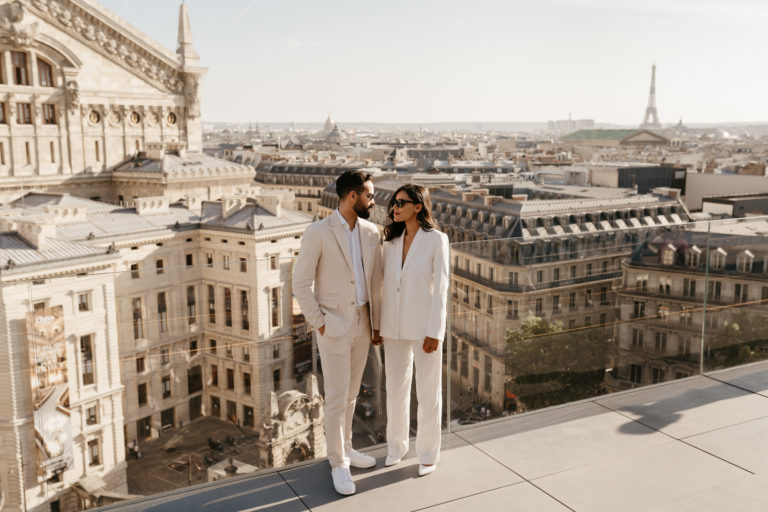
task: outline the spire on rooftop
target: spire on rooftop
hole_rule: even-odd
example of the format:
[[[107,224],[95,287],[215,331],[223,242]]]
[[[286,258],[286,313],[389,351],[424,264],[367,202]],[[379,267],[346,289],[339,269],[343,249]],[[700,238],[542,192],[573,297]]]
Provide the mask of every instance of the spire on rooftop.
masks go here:
[[[185,2],[182,1],[179,12],[178,39],[178,45],[177,53],[181,58],[182,65],[188,65],[195,66],[199,64],[199,56],[193,48],[193,39],[188,9]]]

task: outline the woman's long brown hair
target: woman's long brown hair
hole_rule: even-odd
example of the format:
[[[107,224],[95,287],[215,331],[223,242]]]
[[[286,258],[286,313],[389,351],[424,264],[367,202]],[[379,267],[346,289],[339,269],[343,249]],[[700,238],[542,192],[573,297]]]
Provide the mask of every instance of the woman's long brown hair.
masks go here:
[[[432,217],[431,212],[431,202],[429,192],[424,186],[411,183],[407,183],[398,188],[393,194],[387,206],[388,215],[390,222],[384,229],[385,240],[390,241],[402,235],[405,229],[405,222],[394,222],[394,203],[399,192],[404,191],[414,203],[423,205],[421,211],[416,215],[422,229],[426,231],[431,231],[438,228]]]

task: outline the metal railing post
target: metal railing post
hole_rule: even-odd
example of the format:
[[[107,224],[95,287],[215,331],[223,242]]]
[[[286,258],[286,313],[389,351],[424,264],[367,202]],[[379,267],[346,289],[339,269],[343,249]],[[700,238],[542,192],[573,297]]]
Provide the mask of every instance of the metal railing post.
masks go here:
[[[700,374],[703,374],[704,370],[704,357],[706,328],[706,318],[708,294],[709,280],[710,256],[710,249],[711,221],[708,221],[707,237],[705,259],[705,275],[702,315],[701,341],[700,356]]]

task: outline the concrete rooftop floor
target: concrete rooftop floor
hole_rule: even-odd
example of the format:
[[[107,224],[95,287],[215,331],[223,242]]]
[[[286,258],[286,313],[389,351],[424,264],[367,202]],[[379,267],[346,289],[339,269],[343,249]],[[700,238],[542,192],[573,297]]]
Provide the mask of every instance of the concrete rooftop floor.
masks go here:
[[[377,467],[366,470],[352,469],[358,494],[344,498],[334,492],[326,459],[311,461],[294,466],[193,487],[106,508],[122,512],[137,511],[303,511],[358,512],[427,510],[437,512],[477,510],[572,511],[768,511],[768,361],[739,367],[459,428],[444,435],[442,457],[436,473],[419,479],[417,473],[418,463],[412,452],[400,465],[384,469],[385,446],[365,450],[378,459]]]

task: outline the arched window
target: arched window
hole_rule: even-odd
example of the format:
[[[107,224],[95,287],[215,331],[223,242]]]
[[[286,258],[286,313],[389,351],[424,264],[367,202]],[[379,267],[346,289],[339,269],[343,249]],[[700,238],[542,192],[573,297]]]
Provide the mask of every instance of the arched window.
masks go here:
[[[641,292],[647,292],[648,288],[648,284],[649,276],[646,274],[642,275],[636,275],[636,289]]]
[[[53,74],[53,70],[51,65],[43,60],[38,58],[37,62],[38,68],[38,75],[39,85],[43,87],[54,87]]]
[[[11,52],[12,70],[14,82],[15,85],[29,85],[29,72],[27,66],[28,58],[25,52],[14,51]]]

